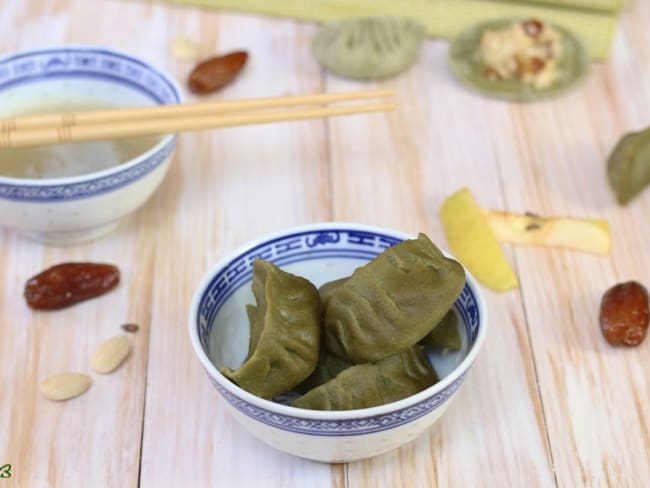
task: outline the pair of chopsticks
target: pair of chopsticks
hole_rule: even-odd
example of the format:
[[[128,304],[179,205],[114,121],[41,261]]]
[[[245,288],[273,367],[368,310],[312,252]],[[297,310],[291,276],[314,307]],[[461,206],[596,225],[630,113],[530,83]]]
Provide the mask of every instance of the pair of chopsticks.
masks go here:
[[[204,129],[281,122],[393,110],[394,105],[390,103],[361,104],[336,107],[324,106],[312,108],[290,108],[312,105],[321,105],[329,103],[389,97],[395,94],[392,90],[378,90],[376,91],[348,92],[211,102],[188,104],[73,112],[54,114],[23,116],[0,119],[0,149],[4,149],[43,145],[172,133]]]

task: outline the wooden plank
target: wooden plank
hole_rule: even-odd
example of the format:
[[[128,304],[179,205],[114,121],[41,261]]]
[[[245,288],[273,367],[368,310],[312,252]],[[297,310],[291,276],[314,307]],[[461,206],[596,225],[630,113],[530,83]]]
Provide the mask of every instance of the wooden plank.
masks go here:
[[[0,338],[0,412],[0,464],[12,464],[12,478],[2,479],[3,485],[20,487],[63,486],[136,486],[139,472],[140,445],[148,345],[154,241],[152,227],[157,219],[155,206],[150,203],[123,223],[116,233],[98,242],[75,246],[47,248],[25,240],[4,229],[0,234],[0,262],[3,272],[0,282]],[[28,278],[46,267],[65,261],[98,261],[118,264],[122,272],[122,282],[116,290],[105,296],[64,310],[49,312],[34,312],[27,307],[22,296],[23,285]],[[10,35],[0,40],[1,51],[64,43],[76,35],[67,29],[68,14],[59,8],[70,2],[10,2],[3,6],[3,22],[11,19]],[[139,333],[130,336],[133,348],[131,356],[119,370],[110,375],[92,374],[90,359],[96,347],[107,338],[123,332],[119,326],[126,322],[140,323]],[[66,371],[79,371],[93,376],[93,386],[82,397],[66,402],[52,402],[41,396],[37,386],[49,375]],[[103,43],[99,35],[94,41]]]
[[[29,242],[7,231],[3,232],[1,261],[4,272],[0,289],[5,320],[0,322],[0,353],[2,374],[0,378],[0,404],[4,435],[0,437],[0,458],[13,465],[12,482],[17,486],[74,486],[88,479],[104,486],[114,479],[121,479],[124,486],[136,485],[139,468],[139,445],[144,394],[144,374],[147,356],[150,297],[140,290],[149,288],[153,261],[145,256],[151,253],[153,240],[146,231],[147,209],[122,224],[118,232],[97,244],[47,249]],[[52,312],[34,312],[27,307],[22,297],[22,286],[30,276],[51,265],[68,261],[88,261],[118,263],[123,274],[123,281],[116,290],[107,295],[71,308]],[[125,365],[111,375],[92,374],[90,359],[96,347],[107,338],[124,332],[119,326],[127,321],[141,324],[140,332],[131,336],[133,351]],[[50,375],[68,371],[77,371],[92,375],[94,385],[80,398],[60,403],[47,400],[38,391],[39,384]],[[130,301],[131,296],[140,296],[139,301]]]
[[[187,318],[192,292],[209,266],[225,253],[248,240],[268,232],[304,223],[328,219],[326,164],[323,121],[296,123],[233,129],[182,135],[176,164],[160,193],[159,205],[166,222],[159,228],[153,291],[151,349],[149,361],[141,479],[142,486],[218,486],[228,482],[243,486],[342,486],[344,467],[312,463],[280,452],[256,440],[227,414],[224,403],[210,385],[189,344]],[[238,80],[218,96],[226,98],[266,96],[317,92],[322,89],[318,66],[309,60],[307,46],[314,27],[234,15],[220,15],[193,10],[181,11],[164,10],[169,15],[160,17],[163,44],[180,35],[195,39],[216,53],[244,47],[250,53],[249,63]],[[183,66],[179,63],[169,67],[181,78]]]
[[[431,42],[425,44],[418,63],[404,76],[381,85],[396,87],[398,108],[394,113],[363,118],[348,118],[330,121],[334,219],[358,221],[395,228],[415,234],[423,230],[444,248],[445,241],[437,209],[448,194],[463,186],[471,187],[480,201],[488,206],[503,207],[501,171],[492,149],[492,127],[483,116],[491,110],[508,115],[504,103],[485,100],[458,87],[444,69],[447,43]],[[349,486],[396,486],[405,480],[415,486],[552,486],[553,478],[544,424],[521,299],[518,292],[498,295],[486,291],[491,326],[484,348],[458,399],[432,429],[412,444],[382,456],[351,464],[348,468]],[[359,88],[356,83],[327,78],[328,90]]]
[[[625,208],[618,207],[607,183],[605,167],[607,156],[622,133],[647,125],[650,100],[644,75],[650,67],[650,57],[642,44],[630,44],[630,37],[642,35],[637,19],[650,15],[647,3],[635,2],[628,13],[610,65],[596,68],[583,89],[553,102],[519,107],[511,111],[511,121],[496,151],[509,180],[505,188],[506,200],[512,210],[561,215],[603,217],[610,222],[613,241],[611,257],[600,257],[557,250],[517,248],[515,252],[521,279],[526,311],[559,486],[634,486],[650,475],[650,465],[647,450],[650,440],[650,423],[647,416],[648,382],[642,371],[648,352],[648,342],[635,349],[612,348],[602,338],[598,324],[599,303],[605,290],[618,282],[634,279],[648,284],[650,261],[646,250],[650,233],[647,226],[650,198],[648,191]]]

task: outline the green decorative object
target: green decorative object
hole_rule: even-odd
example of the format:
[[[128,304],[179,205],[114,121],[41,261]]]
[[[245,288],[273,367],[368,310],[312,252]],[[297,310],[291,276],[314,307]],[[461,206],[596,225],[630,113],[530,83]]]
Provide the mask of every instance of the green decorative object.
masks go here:
[[[630,133],[623,136],[614,149],[607,163],[607,172],[609,183],[620,205],[626,205],[634,198],[639,195],[650,182],[650,128],[641,131]]]
[[[252,288],[257,303],[257,307],[247,307],[247,313],[250,321],[252,353],[238,369],[223,368],[222,373],[242,388],[260,397],[268,399],[291,390],[310,375],[317,365],[320,347],[321,325],[320,299],[316,287],[307,280],[283,271],[272,263],[257,259],[253,265],[253,281]]]
[[[395,76],[406,70],[416,60],[420,46],[426,35],[426,30],[422,25],[408,18],[392,17],[356,17],[325,25],[315,36],[312,42],[312,52],[319,63],[332,73],[340,77],[363,80],[377,80]]]
[[[292,405],[299,408],[318,410],[347,410],[372,407],[386,404],[415,394],[435,384],[438,380],[438,376],[425,357],[421,346],[415,346],[401,353],[394,355],[372,364],[359,364],[346,369],[332,379],[295,400]]]
[[[551,86],[544,88],[537,88],[529,84],[524,83],[517,79],[501,80],[488,79],[485,74],[486,66],[480,56],[480,50],[481,40],[485,32],[505,29],[518,19],[502,18],[481,23],[472,27],[458,35],[451,43],[449,50],[448,62],[451,72],[460,83],[471,89],[489,97],[501,98],[506,100],[528,102],[561,95],[578,86],[585,78],[589,71],[590,63],[589,57],[580,40],[568,30],[558,25],[551,26],[562,34],[562,56],[556,61],[559,72],[559,79]]]

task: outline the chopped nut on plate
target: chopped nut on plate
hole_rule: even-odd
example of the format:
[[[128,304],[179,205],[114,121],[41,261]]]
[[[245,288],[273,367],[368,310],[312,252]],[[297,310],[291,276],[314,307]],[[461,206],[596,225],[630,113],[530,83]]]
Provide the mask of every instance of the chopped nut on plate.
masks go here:
[[[577,86],[589,73],[590,61],[587,50],[579,38],[567,28],[538,19],[525,19],[501,18],[486,21],[470,27],[452,40],[449,50],[448,64],[455,78],[464,85],[487,96],[517,101],[532,101],[559,95]]]
[[[488,30],[483,33],[480,48],[480,56],[486,67],[486,77],[494,81],[515,79],[538,88],[546,88],[554,84],[560,78],[560,72],[557,65],[557,60],[562,54],[562,34],[550,25],[535,19],[524,21],[514,21],[508,28],[500,30]]]

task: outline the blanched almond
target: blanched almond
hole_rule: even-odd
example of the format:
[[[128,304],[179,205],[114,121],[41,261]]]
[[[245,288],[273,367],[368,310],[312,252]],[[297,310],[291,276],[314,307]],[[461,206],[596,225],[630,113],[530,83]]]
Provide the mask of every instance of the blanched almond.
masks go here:
[[[128,338],[122,334],[109,339],[99,346],[92,357],[92,367],[96,372],[105,374],[113,371],[121,365],[127,357],[130,351],[130,343]]]
[[[187,60],[194,61],[198,60],[200,56],[200,52],[198,44],[190,39],[183,37],[177,37],[172,40],[170,47],[172,55],[176,60]]]
[[[51,400],[60,401],[67,400],[78,396],[88,390],[91,385],[92,381],[90,377],[86,375],[78,373],[64,373],[49,377],[41,383],[40,389],[42,394],[47,398]]]

